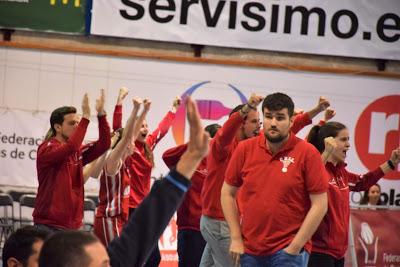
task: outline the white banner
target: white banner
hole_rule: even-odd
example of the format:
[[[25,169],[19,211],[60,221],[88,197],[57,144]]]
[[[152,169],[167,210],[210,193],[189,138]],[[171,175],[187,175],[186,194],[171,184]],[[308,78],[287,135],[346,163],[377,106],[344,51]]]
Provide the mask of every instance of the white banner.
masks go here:
[[[330,1],[326,0],[298,0],[284,1],[262,0],[191,0],[93,0],[91,34],[153,40],[231,47],[330,55],[371,58],[400,60],[400,4],[398,0],[355,0],[351,1],[343,0]]]
[[[46,132],[47,123],[49,119],[49,114],[41,112],[27,112],[8,109],[0,109],[0,117],[2,122],[0,128],[0,156],[1,180],[0,184],[24,186],[37,186],[37,179],[34,179],[36,172],[36,154],[38,146],[42,141]]]

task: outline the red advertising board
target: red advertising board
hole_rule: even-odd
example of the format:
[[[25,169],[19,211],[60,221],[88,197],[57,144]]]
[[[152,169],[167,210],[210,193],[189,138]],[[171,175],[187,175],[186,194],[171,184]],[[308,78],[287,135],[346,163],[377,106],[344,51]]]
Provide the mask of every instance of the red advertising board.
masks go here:
[[[360,209],[360,210],[351,210],[351,217],[354,242],[354,246],[356,257],[358,267],[400,267],[400,210],[380,210]]]

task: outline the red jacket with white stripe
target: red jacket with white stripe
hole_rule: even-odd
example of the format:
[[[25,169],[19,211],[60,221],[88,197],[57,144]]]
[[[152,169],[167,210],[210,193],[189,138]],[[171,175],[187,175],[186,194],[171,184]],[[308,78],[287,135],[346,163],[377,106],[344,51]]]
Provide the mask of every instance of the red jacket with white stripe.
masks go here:
[[[106,168],[104,167],[100,177],[99,204],[97,208],[96,217],[110,217],[121,216],[123,220],[127,221],[129,214],[129,205],[130,183],[130,174],[125,164],[122,164],[118,172],[114,175],[110,175],[106,173]]]

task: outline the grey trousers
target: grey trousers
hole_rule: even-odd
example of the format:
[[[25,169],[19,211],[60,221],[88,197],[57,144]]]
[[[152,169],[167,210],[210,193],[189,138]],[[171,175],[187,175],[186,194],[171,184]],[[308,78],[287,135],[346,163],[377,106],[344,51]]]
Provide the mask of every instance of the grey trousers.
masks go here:
[[[228,225],[226,221],[222,221],[211,218],[203,215],[200,221],[200,229],[203,236],[207,243],[202,256],[200,267],[210,267],[214,266],[219,267],[227,267],[234,266],[234,263],[232,259],[229,254],[230,241],[230,233]]]

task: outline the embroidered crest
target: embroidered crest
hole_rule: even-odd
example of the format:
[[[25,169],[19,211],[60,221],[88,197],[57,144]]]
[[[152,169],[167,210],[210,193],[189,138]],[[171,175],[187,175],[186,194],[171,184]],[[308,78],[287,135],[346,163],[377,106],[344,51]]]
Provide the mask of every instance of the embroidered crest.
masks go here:
[[[283,164],[282,172],[286,173],[287,171],[288,166],[292,163],[294,163],[294,158],[285,156],[286,157],[281,157],[280,160]]]

